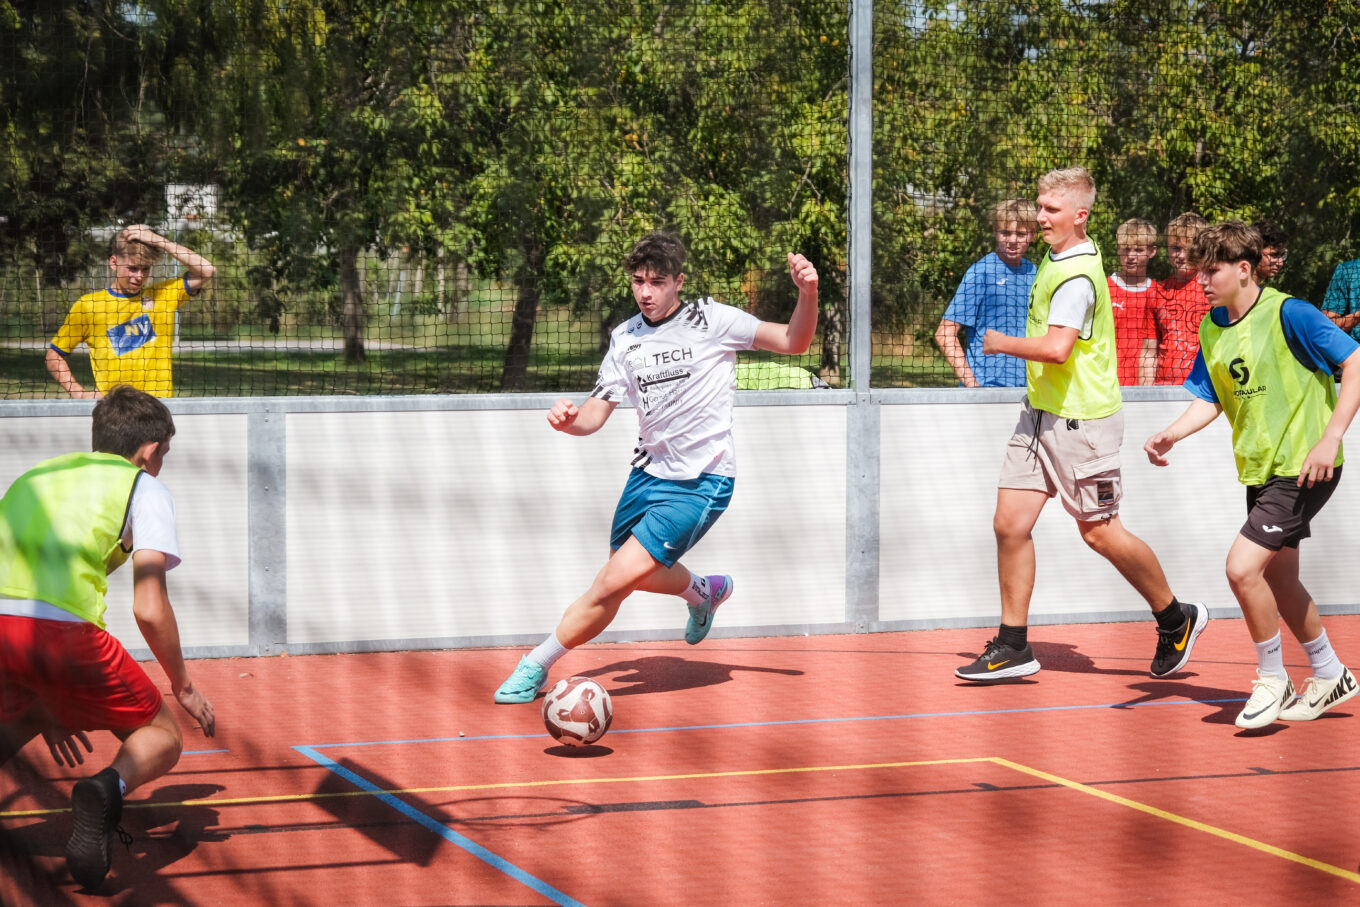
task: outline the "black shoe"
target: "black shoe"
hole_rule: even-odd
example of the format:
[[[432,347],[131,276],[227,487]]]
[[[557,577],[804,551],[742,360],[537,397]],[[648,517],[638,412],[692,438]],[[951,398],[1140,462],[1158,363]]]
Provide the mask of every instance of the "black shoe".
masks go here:
[[[73,878],[86,889],[95,889],[102,883],[111,866],[111,838],[121,816],[122,804],[118,774],[111,768],[106,768],[92,777],[77,782],[72,793],[72,809],[74,816],[74,828],[66,849],[67,866]]]
[[[955,672],[956,676],[962,679],[972,681],[987,681],[1026,676],[1040,671],[1040,665],[1028,644],[1020,651],[1002,643],[999,638],[993,638],[987,645],[979,658],[972,663],[958,668]]]
[[[1207,625],[1209,618],[1207,607],[1201,603],[1186,603],[1187,620],[1183,627],[1174,631],[1166,631],[1158,628],[1158,641],[1156,651],[1150,669],[1150,676],[1158,678],[1168,676],[1180,670],[1189,661],[1194,644]]]

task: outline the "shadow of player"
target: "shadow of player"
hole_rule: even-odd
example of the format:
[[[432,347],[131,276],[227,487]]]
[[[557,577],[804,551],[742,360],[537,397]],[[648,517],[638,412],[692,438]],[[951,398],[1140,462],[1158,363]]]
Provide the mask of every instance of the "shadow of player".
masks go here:
[[[614,682],[625,686],[610,688],[610,696],[671,692],[715,685],[731,681],[734,671],[744,671],[799,676],[804,673],[799,670],[745,666],[695,660],[674,656],[648,656],[603,666],[584,673],[580,676],[595,677],[622,673],[623,676],[613,677]]]

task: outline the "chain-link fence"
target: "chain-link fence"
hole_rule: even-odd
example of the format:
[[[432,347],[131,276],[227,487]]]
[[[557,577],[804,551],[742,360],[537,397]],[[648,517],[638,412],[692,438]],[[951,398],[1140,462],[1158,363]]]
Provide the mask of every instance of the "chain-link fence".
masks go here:
[[[962,350],[989,321],[960,319],[968,269],[997,245],[990,213],[1006,198],[1034,199],[1036,178],[1053,167],[1084,164],[1100,186],[1089,226],[1111,272],[1119,268],[1115,227],[1134,217],[1155,227],[1148,279],[1173,279],[1164,227],[1183,212],[1275,222],[1287,237],[1289,257],[1275,284],[1320,303],[1333,267],[1350,254],[1360,192],[1354,3],[1299,4],[1037,0],[875,3],[872,44],[851,48],[850,4],[808,0],[518,3],[345,1],[0,3],[0,397],[55,397],[96,386],[91,359],[109,376],[146,368],[172,371],[174,395],[391,394],[589,390],[610,329],[636,310],[620,261],[633,241],[653,228],[679,233],[690,249],[685,289],[782,320],[795,300],[784,253],[801,250],[820,268],[822,317],[814,349],[795,363],[835,386],[953,386],[961,381],[949,338]],[[872,234],[870,367],[852,374],[848,302],[850,61],[853,53],[872,55],[872,190]],[[167,249],[142,285],[123,283],[108,262],[114,236],[129,225],[148,224]],[[1026,267],[1016,263],[987,298],[1023,311]],[[1035,263],[1044,249],[1036,239],[1022,253]]]

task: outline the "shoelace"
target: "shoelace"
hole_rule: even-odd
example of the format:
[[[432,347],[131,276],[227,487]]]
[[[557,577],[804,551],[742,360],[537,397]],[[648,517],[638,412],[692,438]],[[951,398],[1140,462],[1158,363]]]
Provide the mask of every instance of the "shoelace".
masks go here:
[[[130,853],[134,837],[123,828],[121,824],[115,827],[114,831],[120,841]]]

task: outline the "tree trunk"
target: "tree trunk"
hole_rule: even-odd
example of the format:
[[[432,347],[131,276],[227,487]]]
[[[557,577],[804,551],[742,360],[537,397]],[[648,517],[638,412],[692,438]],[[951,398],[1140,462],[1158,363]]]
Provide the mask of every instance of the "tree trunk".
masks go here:
[[[527,381],[527,369],[532,338],[540,296],[539,289],[544,251],[542,244],[535,238],[526,238],[523,250],[524,262],[516,278],[517,293],[510,335],[502,372],[501,391],[517,391],[525,388]]]
[[[364,307],[358,267],[359,249],[347,246],[338,250],[339,282],[342,310],[342,326],[345,363],[354,364],[363,362],[366,357],[364,345]]]

